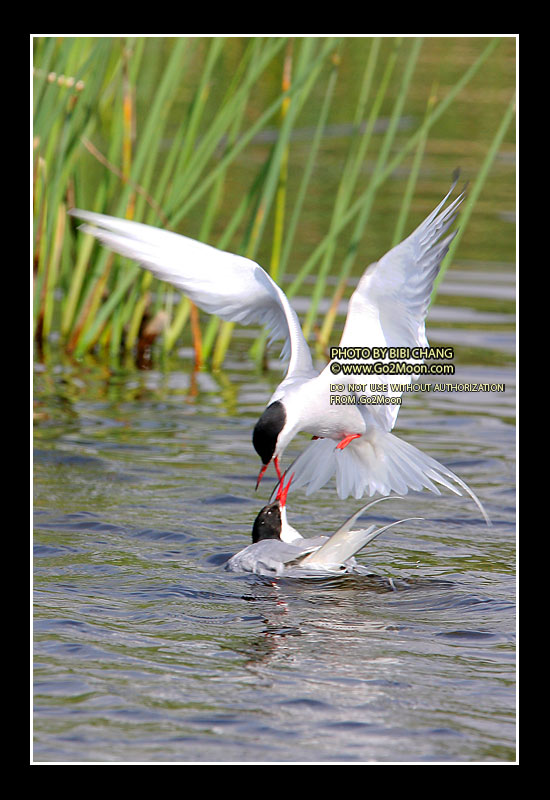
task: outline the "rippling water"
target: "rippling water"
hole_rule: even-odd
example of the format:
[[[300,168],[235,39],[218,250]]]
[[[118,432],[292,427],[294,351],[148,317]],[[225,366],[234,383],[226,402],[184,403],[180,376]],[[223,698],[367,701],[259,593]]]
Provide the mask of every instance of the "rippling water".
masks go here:
[[[419,493],[374,507],[371,520],[383,523],[407,516],[424,517],[386,532],[359,556],[374,574],[319,581],[264,580],[225,572],[226,558],[248,543],[253,519],[275,484],[266,478],[258,495],[253,491],[259,463],[250,442],[252,427],[278,379],[278,373],[256,374],[246,357],[247,339],[237,340],[224,373],[191,375],[186,351],[163,371],[110,370],[89,360],[78,365],[55,355],[35,367],[35,609],[34,614],[35,672],[34,760],[65,762],[453,762],[502,762],[515,760],[515,404],[513,271],[454,270],[449,273],[429,317],[430,344],[453,344],[460,353],[453,383],[504,382],[505,392],[417,392],[405,397],[395,432],[449,466],[474,488],[494,523],[488,529],[470,498]],[[332,486],[307,499],[299,490],[290,497],[289,520],[305,535],[332,532],[359,503],[339,500]],[[287,453],[288,463],[305,441],[298,439]]]

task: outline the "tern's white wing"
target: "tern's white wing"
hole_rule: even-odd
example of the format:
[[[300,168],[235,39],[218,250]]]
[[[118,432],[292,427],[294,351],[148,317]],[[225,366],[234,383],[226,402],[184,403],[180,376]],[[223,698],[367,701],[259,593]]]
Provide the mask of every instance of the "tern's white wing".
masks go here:
[[[449,192],[441,202],[413,233],[366,270],[350,299],[346,322],[340,342],[340,346],[378,346],[403,347],[426,346],[425,321],[434,281],[455,232],[441,239],[455,219],[457,209],[464,199],[464,191],[443,211],[441,210],[456,186],[455,180]]]
[[[306,556],[299,562],[303,566],[321,568],[334,568],[345,563],[379,535],[390,528],[403,522],[420,519],[421,518],[409,518],[392,523],[375,530],[376,525],[372,524],[367,529],[351,529],[362,514],[374,505],[387,500],[404,499],[403,497],[383,497],[366,504],[346,520],[340,528],[319,548]]]
[[[317,374],[313,367],[309,348],[304,338],[298,319],[285,294],[258,264],[242,256],[234,255],[181,235],[144,224],[77,209],[69,213],[89,223],[81,227],[83,231],[96,237],[103,245],[124,256],[129,257],[148,269],[157,277],[178,287],[199,307],[226,320],[244,324],[261,323],[271,330],[271,339],[284,339],[282,357],[290,357],[287,376],[302,375],[309,377]]]
[[[425,331],[425,320],[435,279],[456,231],[442,238],[456,218],[456,213],[465,196],[463,191],[446,209],[442,210],[457,184],[456,178],[447,195],[413,233],[366,269],[349,301],[347,317],[340,343],[340,347],[388,347],[411,348],[428,346]],[[385,430],[392,431],[400,406],[396,405],[363,406]],[[356,373],[349,379],[340,373],[337,378],[340,382],[389,384],[390,380],[403,385],[411,382],[413,375],[390,376],[375,374],[372,378]],[[327,378],[333,383],[336,379],[328,365]],[[395,397],[401,395],[398,390],[383,393]],[[418,363],[423,360],[400,359]],[[365,364],[376,360],[371,358]]]
[[[299,566],[317,569],[336,569],[345,567],[348,561],[375,538],[387,530],[404,522],[422,520],[422,518],[407,518],[386,525],[376,530],[375,525],[371,525],[366,529],[344,531],[340,530],[318,549],[301,560]],[[362,508],[357,516],[366,509]]]
[[[464,191],[443,210],[456,185],[457,179],[443,200],[412,234],[366,270],[350,300],[340,346],[360,348],[387,347],[411,348],[426,347],[425,319],[435,278],[455,232],[442,238],[454,221],[457,209],[464,197]],[[338,494],[342,499],[351,494],[357,498],[378,492],[385,495],[395,492],[401,494],[425,488],[439,495],[438,483],[461,495],[454,483],[471,495],[489,525],[489,520],[479,500],[467,484],[442,464],[390,433],[396,421],[399,405],[361,403],[356,404],[366,422],[366,433],[340,450],[334,439],[316,439],[294,462],[287,470],[294,474],[293,489],[307,485],[307,494],[313,493],[335,475]],[[356,372],[352,377],[333,371],[332,361],[319,376],[328,388],[334,382],[367,385],[367,390],[354,390],[355,395],[383,394],[395,397],[402,391],[391,391],[390,381],[400,384],[410,383],[413,376],[404,374],[388,379],[385,375]],[[369,390],[370,381],[387,384],[390,391]],[[376,359],[371,358],[362,362],[367,366]]]
[[[327,536],[319,536],[309,539],[302,539],[297,543],[286,543],[279,540],[268,539],[257,542],[248,546],[233,556],[226,564],[226,569],[230,571],[239,571],[250,572],[262,575],[279,575],[283,574],[288,564],[295,562],[313,550],[317,549],[327,540]]]

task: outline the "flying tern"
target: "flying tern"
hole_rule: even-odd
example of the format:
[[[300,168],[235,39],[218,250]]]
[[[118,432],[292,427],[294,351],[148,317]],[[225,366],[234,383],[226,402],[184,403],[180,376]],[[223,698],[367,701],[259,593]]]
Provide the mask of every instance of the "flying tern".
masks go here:
[[[198,307],[225,320],[244,324],[261,323],[269,329],[272,338],[284,340],[281,357],[289,359],[286,375],[274,392],[253,431],[253,444],[262,462],[256,488],[272,460],[279,479],[281,455],[298,432],[308,432],[314,439],[293,464],[294,488],[305,485],[307,495],[319,489],[334,476],[339,497],[398,493],[426,489],[440,495],[439,483],[460,496],[464,489],[476,503],[488,524],[488,517],[474,492],[451,470],[392,433],[400,406],[394,401],[401,396],[400,387],[376,386],[381,377],[335,374],[334,358],[320,372],[315,368],[297,316],[284,292],[256,262],[242,256],[230,254],[198,241],[148,225],[73,208],[70,213],[86,223],[80,227],[115,252],[132,259],[158,277],[182,290]],[[465,196],[464,190],[445,207],[458,181],[457,175],[449,192],[413,233],[366,269],[350,299],[339,348],[359,355],[352,361],[359,369],[372,369],[374,348],[391,348],[424,354],[428,344],[424,327],[433,284],[456,231],[447,233]],[[354,401],[352,405],[331,404],[331,387],[336,381]],[[415,374],[401,374],[395,381],[403,387],[411,383]],[[374,393],[390,399],[394,404],[372,404]],[[423,357],[405,359],[410,364],[421,364]]]
[[[247,572],[268,577],[295,577],[304,578],[323,577],[345,574],[369,574],[369,570],[356,562],[355,555],[381,533],[399,524],[421,518],[411,518],[397,521],[379,528],[372,524],[365,528],[356,527],[355,523],[362,514],[374,505],[385,500],[402,498],[385,497],[372,501],[358,510],[331,536],[320,536],[305,538],[288,523],[286,512],[286,499],[293,475],[285,486],[282,475],[275,501],[261,509],[254,522],[252,532],[253,543],[234,555],[226,564],[226,569],[235,572]]]

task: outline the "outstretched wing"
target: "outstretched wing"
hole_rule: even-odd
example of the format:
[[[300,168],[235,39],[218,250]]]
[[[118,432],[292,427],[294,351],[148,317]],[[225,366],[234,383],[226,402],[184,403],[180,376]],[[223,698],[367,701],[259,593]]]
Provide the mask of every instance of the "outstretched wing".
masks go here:
[[[349,301],[347,317],[340,343],[340,347],[388,347],[411,348],[428,346],[425,331],[425,320],[435,279],[456,231],[444,236],[456,218],[457,210],[465,196],[464,191],[444,209],[445,204],[456,187],[456,178],[447,195],[413,233],[366,269]],[[395,423],[400,406],[396,405],[363,406],[361,410],[367,410],[385,430],[391,430]],[[355,373],[350,379],[338,373],[338,382],[370,383],[368,375]],[[403,385],[411,382],[413,375],[400,375],[391,379]],[[379,374],[372,377],[373,382],[388,384],[386,377]],[[328,364],[327,379],[336,380]],[[385,393],[397,398],[402,392],[389,391]],[[418,364],[423,360],[404,359]],[[373,362],[372,357],[364,363]]]
[[[271,340],[284,339],[281,357],[289,358],[288,375],[315,374],[308,345],[305,341],[298,319],[285,294],[258,264],[242,256],[234,255],[181,235],[144,224],[77,209],[72,209],[70,214],[87,222],[81,229],[97,238],[105,246],[122,255],[133,259],[160,279],[170,283],[183,291],[198,307],[225,320],[244,324],[259,323],[266,326],[271,332]]]
[[[455,220],[457,209],[464,199],[465,193],[461,193],[447,208],[441,211],[456,186],[456,179],[448,194],[414,232],[366,270],[350,299],[346,322],[340,342],[340,346],[378,346],[403,347],[426,346],[425,321],[434,281],[456,231],[441,239]]]

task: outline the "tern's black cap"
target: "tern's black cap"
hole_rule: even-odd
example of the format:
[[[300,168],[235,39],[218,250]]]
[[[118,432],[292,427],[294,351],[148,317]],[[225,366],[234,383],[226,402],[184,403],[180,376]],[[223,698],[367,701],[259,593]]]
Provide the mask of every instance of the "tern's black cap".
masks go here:
[[[254,522],[252,532],[252,539],[253,543],[267,539],[280,539],[280,535],[282,524],[280,506],[279,500],[264,507],[258,514]]]
[[[261,459],[264,465],[268,464],[272,459],[275,449],[278,437],[286,422],[286,413],[283,404],[279,401],[275,401],[268,406],[263,413],[256,424],[254,429],[252,438],[254,447]]]

